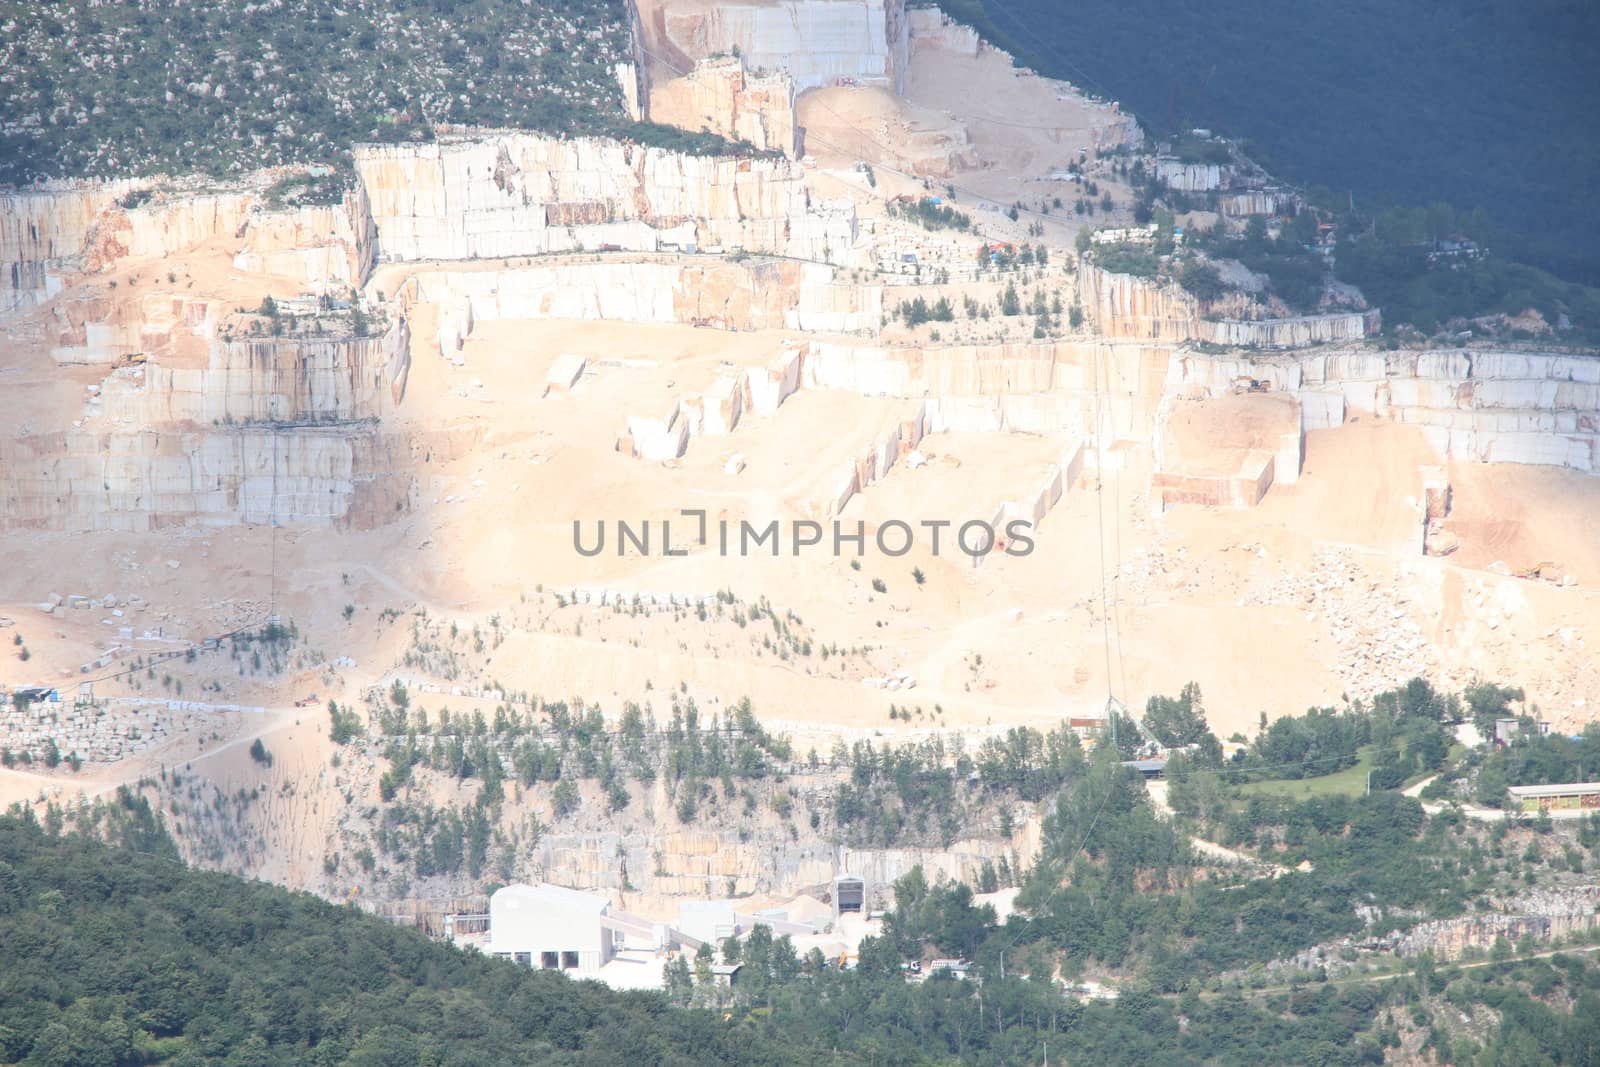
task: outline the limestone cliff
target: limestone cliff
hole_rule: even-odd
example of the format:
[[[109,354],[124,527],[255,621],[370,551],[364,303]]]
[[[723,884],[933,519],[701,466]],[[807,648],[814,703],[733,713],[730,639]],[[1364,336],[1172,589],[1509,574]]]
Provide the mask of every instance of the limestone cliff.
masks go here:
[[[281,432],[272,427],[231,430],[146,430],[129,433],[78,431],[56,432],[0,443],[0,526],[76,531],[149,530],[171,525],[261,523],[328,525],[385,521],[410,499],[412,461],[405,443],[371,433],[367,428],[335,426]]]
[[[684,77],[663,80],[650,88],[648,114],[651,121],[695,132],[704,130],[747,143],[762,151],[776,151],[794,159],[799,153],[793,79],[786,73],[750,73],[738,55],[702,60]]]
[[[1198,305],[1194,299],[1178,287],[1125,274],[1113,274],[1085,261],[1080,267],[1077,277],[1078,299],[1100,334],[1108,338],[1174,342],[1191,339],[1195,334],[1199,318]]]
[[[1378,310],[1255,320],[1202,320],[1196,323],[1196,339],[1227,347],[1247,347],[1281,349],[1300,348],[1321,344],[1356,341],[1381,332],[1381,318]]]
[[[1378,311],[1348,312],[1251,320],[1202,318],[1199,302],[1175,284],[1105,271],[1090,260],[1079,266],[1077,296],[1101,335],[1112,338],[1170,342],[1196,340],[1229,347],[1277,348],[1282,349],[1354,341],[1380,332],[1382,320]]]
[[[651,80],[685,72],[698,60],[726,54],[740,54],[752,70],[784,71],[791,75],[797,91],[823,86],[849,83],[880,84],[901,95],[909,62],[909,25],[904,0],[746,0],[708,5],[671,0],[636,0],[637,21],[652,61]]]
[[[363,186],[358,185],[347,191],[341,204],[260,210],[247,218],[244,228],[244,245],[234,258],[234,266],[241,271],[293,278],[311,289],[321,290],[331,287],[358,287],[363,284],[374,263],[377,236]]]
[[[241,271],[290,277],[313,287],[359,286],[370,269],[375,248],[375,234],[363,189],[350,189],[338,205],[275,208],[266,203],[263,192],[294,170],[261,171],[222,189],[192,181],[158,189],[146,180],[99,181],[62,184],[0,195],[0,315],[22,313],[60,294],[75,274],[112,268],[126,259],[153,260],[181,254],[221,239],[231,246],[243,239],[234,264]]]
[[[1342,425],[1349,409],[1419,426],[1442,455],[1485,462],[1513,462],[1555,465],[1588,472],[1600,471],[1600,360],[1545,353],[1458,349],[1386,352],[1358,349],[1339,349],[1296,357],[1209,356],[1188,351],[1174,356],[1169,388],[1198,388],[1213,393],[1225,392],[1239,376],[1257,378],[1300,397],[1304,429]]]
[[[88,270],[104,268],[123,258],[156,259],[180,253],[222,236],[233,237],[240,233],[257,199],[253,189],[239,189],[164,197],[136,207],[111,207],[100,214],[88,236],[84,253]]]
[[[0,315],[29,309],[60,293],[66,277],[82,268],[82,257],[89,235],[100,215],[128,193],[140,187],[140,182],[130,181],[69,183],[21,192],[0,193]]]
[[[145,364],[116,368],[91,394],[73,427],[27,433],[0,446],[0,526],[71,530],[145,530],[186,523],[355,523],[385,520],[409,502],[411,461],[405,445],[378,434],[373,422],[400,401],[409,365],[409,331],[403,316],[388,313],[379,333],[361,337],[314,319],[284,336],[241,336],[234,321],[218,324],[216,306],[208,302],[156,295],[134,303],[129,332],[148,342]],[[169,314],[160,332],[152,332],[145,305]],[[94,352],[115,351],[116,337],[95,339]]]
[[[658,898],[801,892],[828,885],[836,875],[849,872],[880,886],[889,885],[919,865],[929,879],[946,878],[975,885],[986,864],[997,865],[1003,860],[1014,867],[1031,862],[1038,850],[1036,823],[1019,831],[1013,841],[979,839],[955,841],[947,848],[858,849],[817,840],[789,844],[779,850],[757,841],[743,842],[737,833],[685,829],[665,834],[624,833],[552,834],[541,837],[531,864],[540,879],[575,888],[620,890],[626,888]]]
[[[374,277],[373,287],[397,286],[397,295],[406,305],[421,302],[439,306],[436,343],[442,357],[453,359],[477,321],[557,318],[667,324],[684,323],[733,330],[786,329],[832,332],[864,332],[877,328],[882,312],[882,287],[838,282],[833,268],[821,264],[707,257],[682,260],[674,256],[552,256],[521,267],[505,264],[472,268],[385,268]]]
[[[164,423],[229,424],[240,422],[298,423],[352,421],[382,417],[399,401],[409,363],[409,331],[405,319],[396,314],[383,332],[370,336],[332,334],[280,337],[236,337],[214,341],[204,367],[167,366],[156,362],[118,372],[105,382],[100,400],[105,417],[119,425],[147,426]]]
[[[815,260],[839,259],[854,243],[857,231],[853,209],[811,205],[800,169],[783,159],[694,156],[609,140],[555,138],[531,133],[481,134],[429,144],[359,145],[354,156],[378,234],[378,259],[385,261],[475,259],[581,251],[625,250],[630,251],[737,249]]]

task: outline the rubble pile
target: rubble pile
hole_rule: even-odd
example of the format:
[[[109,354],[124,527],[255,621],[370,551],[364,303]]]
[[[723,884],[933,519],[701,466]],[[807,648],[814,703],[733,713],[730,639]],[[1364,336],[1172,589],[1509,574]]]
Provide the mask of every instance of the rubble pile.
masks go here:
[[[86,763],[109,764],[134,755],[197,728],[198,712],[174,706],[184,703],[150,700],[114,710],[104,705],[40,701],[19,710],[12,702],[0,704],[0,750],[9,751],[15,759],[30,758],[36,767],[46,766],[53,746],[56,757],[64,762],[74,755]]]
[[[1330,548],[1317,551],[1310,573],[1283,572],[1263,594],[1247,594],[1243,603],[1302,606],[1309,621],[1322,621],[1336,649],[1336,669],[1350,698],[1367,698],[1418,676],[1437,678],[1440,666],[1420,624],[1412,616],[1412,607],[1399,583],[1380,581],[1359,565],[1354,551]]]

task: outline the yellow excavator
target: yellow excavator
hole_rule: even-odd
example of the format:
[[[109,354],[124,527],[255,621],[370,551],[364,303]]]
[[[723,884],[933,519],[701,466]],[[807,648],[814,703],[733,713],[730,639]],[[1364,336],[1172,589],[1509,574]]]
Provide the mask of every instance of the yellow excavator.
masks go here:
[[[1516,577],[1531,580],[1539,579],[1546,570],[1555,571],[1559,569],[1559,565],[1552,561],[1543,561],[1531,567],[1514,572]]]

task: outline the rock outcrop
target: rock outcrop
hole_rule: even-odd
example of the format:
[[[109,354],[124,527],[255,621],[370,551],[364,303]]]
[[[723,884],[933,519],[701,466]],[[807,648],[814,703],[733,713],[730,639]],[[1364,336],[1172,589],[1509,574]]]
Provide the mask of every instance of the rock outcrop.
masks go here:
[[[686,76],[662,81],[649,89],[648,117],[651,121],[695,132],[704,130],[737,141],[743,141],[762,151],[775,151],[796,159],[800,150],[796,119],[794,82],[786,72],[750,73],[739,55],[702,60]]]
[[[778,848],[755,841],[743,842],[733,831],[684,830],[658,834],[587,833],[547,834],[541,837],[531,864],[540,879],[581,889],[632,890],[652,896],[716,897],[760,893],[788,894],[828,885],[837,874],[850,873],[866,879],[871,886],[887,886],[919,865],[929,879],[945,878],[975,884],[985,865],[1006,862],[1014,868],[1031,861],[1034,853],[1026,834],[1019,832],[1016,844],[996,839],[960,840],[943,849],[925,848],[860,849],[834,845],[814,838]]]
[[[868,332],[879,324],[882,311],[882,287],[837,282],[834,269],[822,264],[708,257],[612,256],[548,257],[525,266],[499,265],[477,269],[416,269],[399,282],[398,297],[408,305],[418,302],[438,305],[436,344],[442,357],[455,361],[474,324],[481,321],[558,318],[664,324],[683,323],[732,330],[785,329],[839,333]],[[389,284],[395,277],[386,271],[375,284]]]
[[[1097,332],[1108,338],[1169,342],[1185,341],[1194,337],[1199,320],[1198,303],[1180,288],[1125,274],[1111,273],[1086,262],[1081,264],[1077,277],[1077,299],[1095,325]]]
[[[0,193],[0,315],[24,311],[44,302],[62,291],[66,277],[81,270],[89,234],[104,211],[115,206],[120,198],[141,187],[139,182],[127,180],[114,182],[89,182],[69,183],[21,192]]]
[[[1157,160],[1155,168],[1157,179],[1171,189],[1184,192],[1204,192],[1218,189],[1223,186],[1227,173],[1225,168],[1215,163],[1202,163],[1186,162],[1176,159],[1163,158]]]
[[[395,315],[381,333],[367,336],[333,334],[219,339],[211,344],[207,366],[193,368],[155,363],[119,371],[105,382],[99,400],[104,416],[114,424],[144,426],[168,423],[222,424],[262,422],[289,424],[348,422],[382,417],[400,400],[409,364],[409,331],[405,318]]]
[[[902,95],[909,58],[909,25],[904,0],[739,0],[714,5],[677,3],[672,0],[636,0],[637,21],[652,63],[652,79],[685,72],[699,60],[732,53],[741,56],[751,69],[788,72],[797,91],[828,85],[860,83],[884,85]]]
[[[410,451],[404,442],[352,426],[296,427],[290,432],[262,426],[248,429],[100,432],[83,430],[46,433],[0,444],[0,527],[84,531],[140,531],[185,524],[290,523],[369,525],[389,519],[409,502],[412,481]]]
[[[1177,285],[1106,271],[1087,261],[1078,271],[1077,296],[1102,336],[1174,343],[1195,340],[1228,347],[1286,349],[1359,340],[1381,331],[1381,316],[1377,310],[1250,320],[1202,318],[1199,302]]]
[[[351,188],[337,205],[273,208],[262,194],[272,183],[299,172],[281,169],[259,172],[230,187],[219,189],[195,183],[158,189],[145,179],[67,183],[0,195],[0,315],[24,312],[59,294],[73,274],[107,269],[126,259],[158,259],[181,254],[220,238],[244,240],[234,265],[242,271],[290,277],[317,289],[360,286],[373,262],[375,236],[363,189]]]
[[[854,208],[811,204],[800,169],[783,159],[694,156],[603,139],[562,139],[534,134],[504,133],[443,140],[435,144],[357,145],[355,160],[377,230],[379,261],[458,260],[584,251],[740,250],[822,261],[840,258],[856,241]]]
[[[1381,316],[1377,310],[1256,320],[1201,320],[1195,324],[1196,339],[1227,347],[1274,349],[1303,348],[1323,344],[1357,341],[1381,332]]]
[[[364,283],[375,261],[377,238],[364,187],[359,184],[347,191],[340,205],[296,207],[258,211],[247,218],[244,229],[244,246],[234,257],[234,266],[241,271],[293,278],[315,292],[340,287],[358,287]]]
[[[219,237],[239,234],[257,201],[257,194],[248,187],[217,192],[203,192],[159,198],[135,207],[112,206],[100,214],[89,234],[84,254],[86,267],[92,270],[107,267],[124,258],[157,259],[178,254]]]
[[[1425,922],[1401,934],[1390,935],[1384,947],[1403,957],[1415,957],[1427,951],[1440,961],[1459,960],[1470,952],[1491,950],[1500,938],[1519,945],[1544,944],[1582,937],[1600,926],[1600,888],[1591,885],[1539,890],[1506,902],[1506,910],[1479,913],[1461,918]]]
[[[31,433],[0,445],[0,528],[139,531],[180,524],[276,523],[357,524],[384,520],[409,504],[411,459],[406,444],[381,436],[373,423],[401,400],[409,365],[409,330],[403,316],[388,313],[381,331],[365,337],[337,329],[342,317],[305,319],[305,326],[282,336],[235,334],[236,321],[217,326],[215,305],[155,295],[145,301],[173,312],[159,336],[144,329],[143,340],[152,340],[145,363],[117,368],[93,392],[72,428]],[[149,324],[140,317],[133,322],[135,333]]]
[[[1387,352],[1347,349],[1290,357],[1209,356],[1187,351],[1175,356],[1170,383],[1174,388],[1197,387],[1214,394],[1229,390],[1238,377],[1258,378],[1274,389],[1291,391],[1301,400],[1303,428],[1312,430],[1343,424],[1348,408],[1419,426],[1440,453],[1458,459],[1555,465],[1587,472],[1600,471],[1600,359],[1540,353],[1457,349]]]

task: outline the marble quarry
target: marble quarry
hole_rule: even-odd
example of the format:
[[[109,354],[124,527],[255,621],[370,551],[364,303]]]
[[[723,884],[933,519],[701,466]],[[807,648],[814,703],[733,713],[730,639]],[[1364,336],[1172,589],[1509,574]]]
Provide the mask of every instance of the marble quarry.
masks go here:
[[[254,212],[247,218],[244,229],[244,248],[234,256],[234,267],[244,272],[293,278],[312,290],[361,287],[373,265],[378,236],[366,201],[365,188],[358,184],[349,190],[340,205],[306,206]]]
[[[1175,388],[1195,386],[1215,396],[1227,391],[1238,377],[1253,377],[1294,395],[1300,402],[1304,430],[1342,425],[1350,409],[1417,426],[1445,457],[1480,461],[1544,464],[1593,473],[1600,469],[1600,360],[1543,353],[1447,349],[1418,352],[1336,349],[1295,357],[1215,357],[1187,351],[1174,354],[1169,384]]]
[[[740,250],[819,261],[843,255],[855,244],[856,228],[853,208],[811,204],[799,167],[783,159],[696,156],[602,139],[563,139],[536,134],[506,133],[454,138],[426,144],[357,145],[354,160],[378,233],[378,261],[465,260],[581,251]]]
[[[1178,286],[1106,271],[1087,264],[1078,272],[1077,298],[1096,324],[1097,332],[1106,337],[1168,342],[1202,341],[1227,347],[1286,349],[1359,340],[1381,332],[1381,314],[1375,310],[1247,321],[1203,319],[1198,301]]]
[[[653,65],[652,78],[658,69],[681,73],[706,57],[739,54],[750,69],[786,72],[792,79],[796,91],[837,84],[881,84],[902,95],[909,58],[909,25],[904,0],[756,0],[711,4],[693,0],[636,0],[637,23]]]
[[[1218,189],[1223,186],[1227,173],[1226,168],[1214,163],[1192,163],[1170,158],[1157,159],[1155,170],[1156,178],[1170,188],[1182,192],[1204,192]]]
[[[124,432],[60,431],[0,442],[0,527],[74,531],[146,531],[174,525],[301,524],[317,526],[381,524],[410,504],[412,458],[407,443],[353,426],[328,426],[280,432],[271,427]]]
[[[66,279],[83,268],[82,258],[90,233],[103,212],[143,184],[134,180],[65,183],[34,190],[0,193],[0,315],[24,311],[44,302],[62,291]]]
[[[650,121],[698,132],[703,130],[747,143],[762,151],[776,151],[795,159],[802,152],[796,119],[794,79],[786,72],[756,73],[749,70],[740,56],[732,55],[701,60],[683,77],[665,80],[649,89],[648,112]]]
[[[382,417],[401,400],[409,363],[409,330],[404,318],[394,315],[381,333],[358,337],[347,333],[318,336],[238,337],[213,341],[206,364],[198,367],[170,366],[157,362],[120,370],[105,381],[98,401],[103,413],[113,424],[141,426],[166,423],[309,423],[347,421]]]
[[[1151,482],[1152,506],[1158,511],[1174,504],[1191,503],[1225,507],[1253,507],[1261,501],[1272,484],[1298,481],[1303,441],[1298,403],[1287,392],[1197,398],[1169,397],[1163,402],[1153,443],[1154,465]]]

